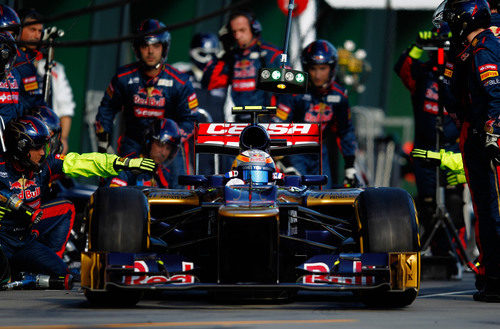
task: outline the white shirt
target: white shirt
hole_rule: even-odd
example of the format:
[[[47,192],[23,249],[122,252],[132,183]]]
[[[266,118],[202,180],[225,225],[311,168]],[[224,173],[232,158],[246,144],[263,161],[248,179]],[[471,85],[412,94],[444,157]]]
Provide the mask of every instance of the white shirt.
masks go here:
[[[52,70],[52,79],[51,83],[52,87],[52,108],[59,117],[68,116],[72,117],[74,115],[75,103],[73,99],[73,95],[71,87],[65,73],[64,67],[60,62],[56,62]],[[38,75],[43,79],[45,72],[45,64],[46,60],[43,59],[38,62],[36,66]]]

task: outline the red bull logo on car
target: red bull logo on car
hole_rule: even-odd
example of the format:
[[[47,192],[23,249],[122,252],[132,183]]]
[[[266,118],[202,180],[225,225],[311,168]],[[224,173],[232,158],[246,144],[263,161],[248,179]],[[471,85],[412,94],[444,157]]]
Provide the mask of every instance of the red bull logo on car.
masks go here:
[[[180,274],[167,277],[160,275],[154,275],[150,276],[146,275],[130,276],[124,276],[123,283],[127,285],[133,285],[150,284],[157,283],[174,282],[171,284],[189,284],[195,282],[195,278],[193,275],[185,274]],[[134,270],[134,272],[141,272],[143,273],[151,271],[148,265],[145,261],[138,261],[136,260],[133,267],[131,266]],[[194,264],[190,262],[182,262],[182,271],[185,272],[192,270],[194,268]]]

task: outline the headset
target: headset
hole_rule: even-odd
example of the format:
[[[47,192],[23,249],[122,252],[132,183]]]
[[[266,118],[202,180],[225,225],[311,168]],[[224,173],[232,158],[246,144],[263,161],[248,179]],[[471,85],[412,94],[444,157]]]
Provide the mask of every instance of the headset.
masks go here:
[[[253,36],[257,38],[260,37],[262,30],[262,26],[260,22],[255,18],[254,14],[248,11],[244,10],[237,10],[230,13],[229,17],[228,22],[226,26],[227,31],[231,31],[230,24],[231,21],[237,17],[242,16],[246,17],[248,19]]]

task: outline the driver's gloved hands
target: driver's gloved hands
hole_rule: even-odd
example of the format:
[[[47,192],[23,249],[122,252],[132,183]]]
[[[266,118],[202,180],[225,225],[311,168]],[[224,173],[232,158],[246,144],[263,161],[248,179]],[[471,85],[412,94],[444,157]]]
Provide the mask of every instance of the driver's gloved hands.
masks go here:
[[[115,171],[122,170],[130,170],[138,172],[154,172],[156,167],[156,163],[152,159],[146,158],[116,158],[113,164]]]
[[[489,158],[493,167],[499,166],[500,164],[500,149],[498,137],[499,139],[500,135],[493,134],[489,133],[486,133],[485,143],[485,147],[487,155]]]
[[[425,161],[425,163],[434,166],[439,166],[441,163],[441,153],[422,149],[412,149],[414,150],[410,153],[413,158]]]
[[[344,187],[357,187],[361,184],[360,183],[356,175],[357,174],[357,170],[353,167],[350,167],[345,169],[345,175],[343,183]]]

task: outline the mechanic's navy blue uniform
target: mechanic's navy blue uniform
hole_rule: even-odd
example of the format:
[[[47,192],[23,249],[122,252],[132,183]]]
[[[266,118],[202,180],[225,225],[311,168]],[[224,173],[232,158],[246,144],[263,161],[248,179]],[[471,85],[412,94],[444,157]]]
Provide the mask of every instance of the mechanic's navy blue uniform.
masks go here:
[[[183,142],[193,133],[195,117],[198,106],[197,96],[187,75],[178,71],[168,64],[164,64],[160,73],[155,78],[148,78],[142,74],[139,61],[119,68],[108,87],[102,100],[96,118],[96,132],[105,132],[111,135],[113,128],[113,119],[119,111],[123,112],[125,130],[119,141],[118,150],[119,156],[137,157],[142,149],[146,133],[151,127],[154,120],[162,118],[168,118],[174,120],[179,126]],[[171,166],[173,179],[186,170],[179,169],[183,167],[182,158],[177,157]],[[171,185],[177,186],[176,181],[170,181]]]
[[[410,91],[413,109],[414,121],[414,147],[416,148],[436,151],[436,119],[438,115],[438,102],[439,98],[438,89],[438,81],[433,70],[433,65],[429,62],[424,63],[410,56],[410,46],[400,57],[394,68],[395,71],[401,79],[406,88]],[[420,161],[414,161],[414,165],[417,188],[420,197],[433,197],[436,192],[436,169],[423,166]],[[448,151],[459,152],[458,140],[460,133],[454,121],[445,109],[443,124],[443,134],[442,147]],[[449,75],[453,73],[453,68],[451,64],[447,64],[444,74]]]
[[[162,165],[158,165],[157,169],[153,174],[149,173],[134,174],[132,171],[126,170],[120,172],[118,176],[112,177],[108,179],[107,185],[111,187],[134,186],[147,186],[165,188],[169,188],[170,172],[167,168]]]
[[[0,81],[0,116],[3,120],[5,124],[17,118],[22,116],[24,112],[24,108],[20,101],[20,91],[21,85],[20,83],[21,79],[19,74],[16,70],[12,70],[4,81]]]
[[[500,167],[492,168],[485,149],[485,131],[494,134],[500,134],[500,79],[498,69],[500,65],[500,42],[490,30],[485,30],[476,36],[469,47],[459,57],[464,59],[468,56],[465,67],[467,80],[454,81],[458,83],[465,83],[467,94],[462,97],[465,106],[464,121],[461,132],[460,143],[465,170],[477,218],[479,233],[479,239],[478,243],[483,252],[483,261],[487,276],[500,277],[500,193],[498,187],[500,183],[499,175]]]
[[[42,220],[38,223],[33,225],[31,233],[29,226],[29,220],[18,213],[11,211],[7,212],[0,220],[0,243],[7,256],[11,261],[14,268],[18,271],[28,270],[32,272],[59,275],[68,273],[67,268],[61,258],[74,221],[75,209],[71,202],[64,200],[54,200],[47,204],[41,205],[41,191],[43,186],[47,185],[52,176],[62,174],[63,161],[57,156],[51,154],[44,163],[40,172],[24,171],[15,167],[10,161],[6,161],[6,157],[0,154],[0,193],[7,197],[15,194],[27,205],[35,209],[43,208]]]
[[[13,68],[20,74],[20,99],[24,108],[29,109],[36,106],[48,106],[43,99],[43,82],[37,74],[37,70],[33,63],[37,58],[41,59],[41,54],[38,52],[34,52],[30,50],[24,51],[18,47],[16,61]]]
[[[500,14],[496,13],[492,13],[491,16],[491,26],[490,28],[495,35],[498,36],[500,35]]]
[[[357,146],[346,89],[341,86],[336,82],[332,82],[324,93],[319,93],[315,87],[311,93],[289,97],[281,97],[278,106],[278,117],[284,121],[295,122],[320,123],[324,141],[329,133],[333,133],[337,140],[338,145],[346,163],[349,162],[351,167],[354,165],[354,159]],[[291,157],[292,165],[302,174],[319,174],[319,158],[315,155],[295,155]],[[332,187],[333,181],[329,164],[329,156],[330,158],[329,146],[323,143],[322,154],[323,162],[322,160],[323,174],[330,176],[326,188]]]
[[[246,49],[242,49],[238,48],[231,53],[227,53],[220,59],[216,59],[208,63],[204,71],[203,77],[201,82],[203,87],[209,90],[225,87],[231,85],[231,96],[235,106],[261,105],[266,106],[273,105],[272,97],[271,93],[256,89],[256,79],[260,68],[265,67],[279,67],[281,51],[272,45],[262,41],[258,40],[254,45]]]

